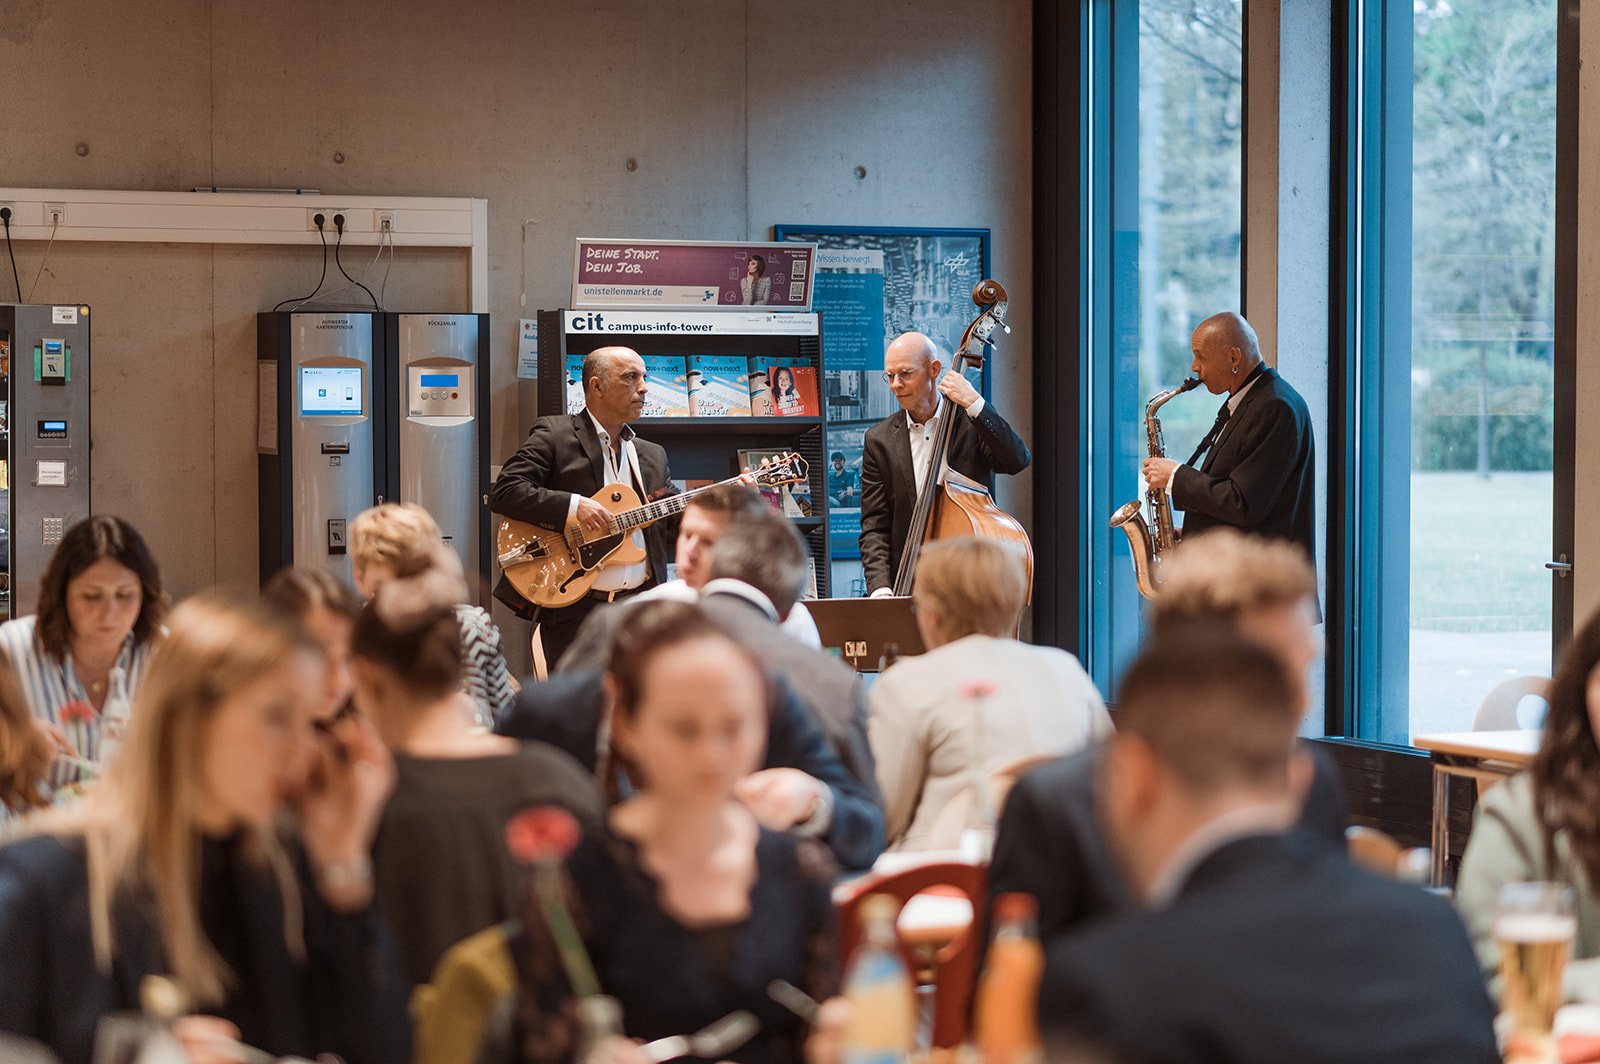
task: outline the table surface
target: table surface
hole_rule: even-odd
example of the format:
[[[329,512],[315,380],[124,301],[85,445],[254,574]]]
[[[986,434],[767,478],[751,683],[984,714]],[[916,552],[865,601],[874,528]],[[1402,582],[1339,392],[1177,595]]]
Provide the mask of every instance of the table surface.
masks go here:
[[[1530,762],[1537,751],[1543,734],[1541,729],[1521,729],[1515,730],[1438,733],[1414,736],[1412,741],[1415,746],[1433,753],[1480,758],[1522,764]]]

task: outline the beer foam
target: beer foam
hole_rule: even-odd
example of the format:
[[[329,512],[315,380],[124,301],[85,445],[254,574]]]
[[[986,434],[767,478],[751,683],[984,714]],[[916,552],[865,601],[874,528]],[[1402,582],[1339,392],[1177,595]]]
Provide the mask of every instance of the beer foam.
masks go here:
[[[1569,940],[1575,939],[1577,924],[1576,918],[1571,915],[1540,913],[1511,913],[1497,915],[1494,920],[1493,931],[1495,938],[1501,941],[1515,943],[1534,943]]]

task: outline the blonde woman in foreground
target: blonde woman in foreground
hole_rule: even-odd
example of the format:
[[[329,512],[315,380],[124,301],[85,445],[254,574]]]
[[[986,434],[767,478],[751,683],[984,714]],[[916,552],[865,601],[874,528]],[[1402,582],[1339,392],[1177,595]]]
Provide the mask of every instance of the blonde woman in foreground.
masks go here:
[[[323,664],[315,644],[257,609],[198,599],[177,609],[139,695],[124,750],[104,782],[81,804],[30,823],[31,836],[0,849],[0,1031],[40,1041],[66,1064],[91,1064],[98,1022],[110,1012],[137,1009],[147,976],[166,976],[179,990],[189,1013],[175,1027],[194,1064],[237,1060],[240,1041],[277,1056],[337,1053],[353,1064],[400,1064],[410,1055],[405,986],[374,908],[368,847],[392,778],[392,763],[368,725],[345,721],[336,737],[311,725]]]

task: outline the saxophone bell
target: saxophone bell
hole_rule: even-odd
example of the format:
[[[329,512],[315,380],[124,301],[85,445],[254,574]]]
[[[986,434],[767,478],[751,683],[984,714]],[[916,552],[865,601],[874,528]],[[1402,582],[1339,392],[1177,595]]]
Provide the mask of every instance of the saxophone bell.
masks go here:
[[[1178,543],[1178,534],[1173,517],[1170,498],[1164,490],[1148,489],[1144,501],[1137,499],[1120,506],[1110,519],[1110,527],[1120,527],[1128,538],[1139,593],[1148,600],[1157,596],[1160,582],[1160,562]],[[1166,458],[1163,432],[1157,411],[1170,400],[1198,386],[1202,382],[1196,377],[1188,377],[1179,386],[1159,392],[1145,406],[1145,427],[1148,453],[1151,458]],[[1151,522],[1146,521],[1142,507],[1145,500],[1151,509]]]

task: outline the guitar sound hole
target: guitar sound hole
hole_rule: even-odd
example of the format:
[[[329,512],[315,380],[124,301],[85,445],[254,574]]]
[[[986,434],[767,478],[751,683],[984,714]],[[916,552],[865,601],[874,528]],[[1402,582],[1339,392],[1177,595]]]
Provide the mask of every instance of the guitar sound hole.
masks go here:
[[[611,501],[615,502],[619,502],[622,497],[620,492],[613,492],[611,496]]]

